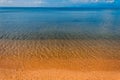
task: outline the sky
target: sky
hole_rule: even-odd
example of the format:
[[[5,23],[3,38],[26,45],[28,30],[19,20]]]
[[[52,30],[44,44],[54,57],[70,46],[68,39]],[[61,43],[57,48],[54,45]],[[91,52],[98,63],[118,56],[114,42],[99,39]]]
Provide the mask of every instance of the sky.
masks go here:
[[[99,4],[102,4],[103,7],[103,5],[114,6],[119,6],[120,4],[120,0],[0,0],[0,6],[4,6],[2,7],[7,6],[11,6],[11,7],[15,6],[16,8],[16,6],[25,7],[65,7],[70,6],[75,7],[88,6],[89,5],[90,6],[94,5],[95,6],[99,6]]]

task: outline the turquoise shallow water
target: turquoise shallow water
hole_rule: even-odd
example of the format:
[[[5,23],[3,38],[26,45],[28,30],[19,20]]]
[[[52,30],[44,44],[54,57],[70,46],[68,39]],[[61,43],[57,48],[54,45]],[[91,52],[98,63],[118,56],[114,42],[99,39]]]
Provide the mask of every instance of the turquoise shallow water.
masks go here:
[[[100,9],[102,10],[95,9],[91,10],[93,9],[87,10],[89,9],[75,9],[77,10],[71,9],[56,9],[32,8],[0,8],[0,39],[18,39],[22,40],[41,39],[120,39],[120,10],[108,10]]]

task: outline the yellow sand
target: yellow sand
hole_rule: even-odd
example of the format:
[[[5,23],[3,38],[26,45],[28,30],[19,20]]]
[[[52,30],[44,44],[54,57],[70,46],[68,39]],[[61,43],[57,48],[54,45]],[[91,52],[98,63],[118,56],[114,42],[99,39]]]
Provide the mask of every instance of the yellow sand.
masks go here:
[[[46,70],[37,70],[31,71],[33,70],[26,71],[22,70],[24,71],[18,70],[2,70],[4,69],[0,70],[2,74],[0,74],[0,80],[120,80],[120,73],[118,72],[108,72],[100,71],[86,72],[74,71],[60,70],[52,69],[48,70],[44,69]]]
[[[0,80],[120,80],[120,40],[0,40]]]

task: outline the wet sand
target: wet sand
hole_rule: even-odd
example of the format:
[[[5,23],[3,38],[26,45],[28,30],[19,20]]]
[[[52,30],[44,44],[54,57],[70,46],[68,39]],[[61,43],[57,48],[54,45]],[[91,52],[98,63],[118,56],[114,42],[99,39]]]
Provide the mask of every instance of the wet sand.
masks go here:
[[[78,80],[82,79],[83,80],[120,80],[120,40],[106,40],[101,39],[97,40],[0,40],[0,80],[69,80]]]

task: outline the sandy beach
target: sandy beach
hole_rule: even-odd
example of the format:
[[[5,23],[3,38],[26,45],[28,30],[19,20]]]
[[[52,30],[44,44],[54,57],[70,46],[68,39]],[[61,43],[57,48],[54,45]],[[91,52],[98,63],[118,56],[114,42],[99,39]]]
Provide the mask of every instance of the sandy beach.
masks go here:
[[[69,80],[96,80],[120,80],[120,54],[120,41],[118,40],[0,40],[0,80]]]
[[[13,70],[2,70],[4,69],[0,70],[2,73],[0,77],[0,80],[82,80],[80,79],[85,80],[120,80],[120,73],[118,72],[107,72],[101,71],[85,72],[75,71],[59,70],[54,69],[46,70],[47,69],[43,70],[36,70],[32,71],[28,70],[30,71]]]

